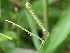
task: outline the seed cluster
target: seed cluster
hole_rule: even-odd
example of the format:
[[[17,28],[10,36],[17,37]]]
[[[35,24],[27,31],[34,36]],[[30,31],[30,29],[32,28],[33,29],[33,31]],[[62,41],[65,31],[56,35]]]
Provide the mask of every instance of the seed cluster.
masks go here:
[[[34,19],[41,28],[43,31],[44,32],[46,32],[47,34],[47,32],[45,28],[42,23],[41,23],[39,19],[31,8],[30,2],[29,4],[28,2],[24,5],[26,5],[26,7],[30,13],[33,17]],[[41,42],[39,53],[42,53],[42,49],[47,38],[49,35],[49,33],[48,33],[45,39],[45,40],[42,40],[42,44]]]
[[[42,41],[42,39],[36,35],[24,28],[19,25],[14,23],[14,22],[8,20],[4,20],[7,21],[9,23],[10,23],[16,26],[25,31],[29,34],[31,35],[29,36],[33,36],[37,38]]]
[[[30,2],[29,4],[28,2],[24,5],[26,5],[26,7],[33,17],[35,21],[36,21],[43,31],[46,31],[45,27],[43,25],[40,21],[38,17],[36,15],[31,8]]]
[[[42,50],[45,42],[48,36],[49,36],[49,32],[47,35],[45,39],[45,40],[43,40],[39,37],[26,29],[17,24],[14,23],[14,22],[7,20],[5,20],[5,21],[14,25],[25,31],[29,34],[31,35],[29,36],[33,36],[42,41],[42,44],[41,42],[39,53],[42,53]],[[26,5],[26,7],[33,17],[35,21],[36,21],[43,31],[44,32],[46,32],[47,33],[45,28],[36,15],[31,8],[30,2],[29,4],[28,2],[24,5]]]

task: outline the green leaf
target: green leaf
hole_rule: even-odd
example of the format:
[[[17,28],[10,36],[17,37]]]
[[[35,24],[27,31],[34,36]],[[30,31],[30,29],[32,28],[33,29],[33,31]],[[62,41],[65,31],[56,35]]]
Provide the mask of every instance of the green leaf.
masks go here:
[[[19,48],[10,48],[6,47],[5,50],[6,48],[6,53],[37,53],[37,52],[31,49],[27,49]]]
[[[37,35],[38,36],[36,25],[34,22],[34,21],[31,15],[26,11],[25,10],[27,18],[30,28],[32,32],[33,33]],[[40,46],[40,41],[35,37],[33,37],[33,42],[35,46],[35,47],[38,51]]]
[[[63,15],[60,19],[56,25],[53,29],[47,40],[45,41],[42,51],[44,53],[53,53],[58,46],[65,40],[70,32],[70,6],[68,6],[66,10],[63,14]]]

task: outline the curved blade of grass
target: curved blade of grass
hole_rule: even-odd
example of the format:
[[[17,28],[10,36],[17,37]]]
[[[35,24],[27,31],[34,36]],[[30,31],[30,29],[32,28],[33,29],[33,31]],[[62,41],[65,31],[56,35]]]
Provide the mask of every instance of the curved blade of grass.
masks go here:
[[[32,16],[30,16],[30,14],[26,11],[25,10],[27,18],[30,28],[32,32],[33,33],[37,35],[38,37],[38,35],[37,31],[36,26],[33,19],[32,20]],[[39,40],[37,39],[35,38],[37,37],[33,37],[33,42],[37,50],[39,50],[40,44]]]
[[[42,49],[42,53],[53,53],[56,48],[65,40],[70,32],[70,6],[68,6],[68,7],[61,18],[58,22],[57,24],[53,29],[47,40],[46,40]]]

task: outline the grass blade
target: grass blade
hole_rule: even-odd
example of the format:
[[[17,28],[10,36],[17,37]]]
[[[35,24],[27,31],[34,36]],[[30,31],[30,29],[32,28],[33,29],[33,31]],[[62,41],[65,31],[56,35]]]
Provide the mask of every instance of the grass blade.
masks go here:
[[[45,53],[53,53],[56,48],[65,40],[70,32],[70,6],[68,6],[68,7],[61,18],[58,22],[57,24],[53,29],[47,40],[46,40],[42,49],[42,52]]]

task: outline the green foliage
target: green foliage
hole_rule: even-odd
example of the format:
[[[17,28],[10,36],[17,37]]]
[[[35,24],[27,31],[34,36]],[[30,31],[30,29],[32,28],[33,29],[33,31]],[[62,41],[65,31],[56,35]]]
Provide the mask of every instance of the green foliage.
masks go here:
[[[70,45],[70,0],[46,0],[46,2],[47,8],[44,8],[48,10],[46,11],[47,15],[47,18],[48,22],[47,20],[48,26],[44,28],[44,20],[43,21],[44,17],[44,10],[43,3],[44,5],[43,1],[45,0],[18,0],[19,1],[15,0],[12,2],[9,0],[2,0],[0,6],[1,4],[0,13],[1,11],[0,16],[0,33],[3,33],[1,34],[0,35],[0,53],[15,53],[16,49],[18,48],[27,48],[36,49],[36,50],[40,52],[38,53],[65,53],[70,52],[70,51],[67,50],[70,50],[66,48],[70,47],[67,45]],[[25,6],[26,2],[28,2],[28,1],[31,3],[31,7],[30,5],[28,11]],[[45,32],[42,32],[41,28],[43,29],[46,31],[50,31],[48,32],[50,33],[48,37],[47,36],[46,34],[45,36]],[[13,39],[12,41],[7,38],[10,37]],[[21,49],[17,49],[20,51],[17,53],[21,53],[19,52],[23,53],[21,51]],[[23,4],[20,6],[18,6],[18,4]],[[45,30],[45,29],[46,28],[48,28],[48,30]],[[13,23],[10,23],[11,21]],[[32,37],[32,38],[30,37],[31,35]],[[4,21],[6,20],[7,22]],[[9,23],[7,23],[8,21]],[[14,10],[15,9],[17,10]],[[6,36],[3,36],[4,35]]]
[[[25,5],[27,1],[28,3],[28,0],[22,0],[22,1]]]
[[[32,32],[33,33],[37,35],[38,37],[37,27],[33,19],[32,20],[32,16],[30,16],[30,15],[25,9],[25,11],[27,18],[28,22],[30,26],[30,28]],[[39,50],[40,44],[39,40],[34,37],[33,36],[33,41],[37,50]]]
[[[55,50],[67,37],[70,32],[70,14],[69,16],[70,12],[70,9],[69,11],[70,7],[69,5],[66,10],[63,14],[61,18],[58,22],[57,24],[53,29],[47,40],[45,41],[44,46],[42,50],[42,52],[47,53],[53,53],[54,50],[55,52]]]

